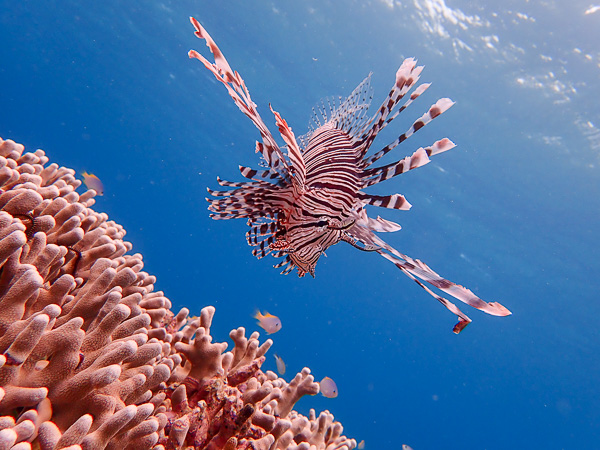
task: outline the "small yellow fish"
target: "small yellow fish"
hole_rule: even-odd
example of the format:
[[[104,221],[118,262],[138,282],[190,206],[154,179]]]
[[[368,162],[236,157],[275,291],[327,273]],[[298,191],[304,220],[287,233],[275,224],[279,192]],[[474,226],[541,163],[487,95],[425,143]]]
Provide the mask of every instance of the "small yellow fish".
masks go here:
[[[93,189],[98,195],[102,196],[104,191],[104,187],[101,181],[96,175],[92,174],[88,174],[86,171],[82,173],[84,183],[88,189]]]
[[[274,357],[276,361],[276,364],[277,370],[280,375],[284,375],[286,371],[286,366],[284,362],[281,357],[276,354],[274,354]]]
[[[280,319],[276,316],[272,315],[265,311],[264,315],[257,311],[254,318],[258,320],[258,325],[265,330],[268,334],[272,334],[277,332],[281,329],[282,325]]]
[[[328,377],[324,377],[320,383],[320,391],[322,395],[328,398],[334,398],[338,396],[338,390],[336,384],[332,379]]]
[[[361,440],[357,447],[358,450],[363,450],[365,447],[365,441],[363,440]]]

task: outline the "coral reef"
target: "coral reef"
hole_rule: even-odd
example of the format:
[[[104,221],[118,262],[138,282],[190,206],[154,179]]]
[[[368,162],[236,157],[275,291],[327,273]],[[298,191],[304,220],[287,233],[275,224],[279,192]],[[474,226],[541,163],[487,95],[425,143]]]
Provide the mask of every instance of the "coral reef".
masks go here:
[[[198,318],[189,318],[186,308],[174,314],[164,292],[154,292],[155,277],[143,271],[142,255],[130,253],[132,245],[124,240],[125,229],[93,209],[95,191],[75,192],[81,183],[73,170],[49,163],[42,149],[26,154],[22,145],[0,138],[0,450],[109,449],[139,450],[152,448],[166,450],[187,448],[208,449],[352,449],[357,442],[342,435],[342,427],[327,410],[318,416],[312,410],[307,418],[292,409],[301,396],[318,394],[319,386],[306,367],[288,383],[272,372],[260,370],[272,340],[261,343],[256,332],[247,337],[244,328],[232,330],[233,350],[226,352],[227,344],[212,342],[210,328],[215,309],[207,305]]]

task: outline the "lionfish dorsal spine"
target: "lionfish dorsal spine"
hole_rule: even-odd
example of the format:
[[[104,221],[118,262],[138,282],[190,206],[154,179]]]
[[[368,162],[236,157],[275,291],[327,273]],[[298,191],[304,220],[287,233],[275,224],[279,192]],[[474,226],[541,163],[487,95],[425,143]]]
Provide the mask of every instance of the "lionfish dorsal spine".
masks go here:
[[[379,132],[385,128],[390,122],[386,119],[399,102],[410,90],[419,79],[423,66],[416,66],[416,60],[412,58],[407,58],[402,63],[396,74],[396,81],[390,92],[379,108],[378,111],[369,121],[370,127],[361,138],[365,145],[365,153],[367,152]]]
[[[298,190],[303,190],[306,177],[306,169],[304,160],[300,149],[297,143],[293,132],[291,128],[278,112],[277,112],[269,105],[272,112],[276,119],[276,124],[283,139],[287,146],[288,154],[292,167],[292,174],[293,180]]]

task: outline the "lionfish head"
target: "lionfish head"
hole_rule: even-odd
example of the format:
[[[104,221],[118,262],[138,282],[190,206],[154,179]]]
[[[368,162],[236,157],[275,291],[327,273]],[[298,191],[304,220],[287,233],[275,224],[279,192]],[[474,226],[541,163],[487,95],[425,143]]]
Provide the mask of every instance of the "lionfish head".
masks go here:
[[[315,261],[306,260],[292,253],[290,256],[292,263],[297,267],[298,277],[303,278],[308,272],[315,279],[315,273],[316,263],[320,255],[316,257]]]
[[[313,226],[306,226],[299,228],[293,228],[286,233],[286,239],[290,244],[289,257],[292,263],[297,269],[300,278],[309,273],[314,279],[315,275],[315,268],[319,259],[324,253],[326,249],[340,241],[340,231],[328,229],[325,224],[318,222]]]

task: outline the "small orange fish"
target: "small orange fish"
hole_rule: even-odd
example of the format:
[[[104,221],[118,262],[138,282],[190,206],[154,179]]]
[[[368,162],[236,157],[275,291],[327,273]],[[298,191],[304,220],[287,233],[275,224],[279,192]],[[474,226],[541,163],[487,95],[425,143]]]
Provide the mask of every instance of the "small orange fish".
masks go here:
[[[258,320],[258,325],[265,330],[268,334],[272,334],[277,332],[281,329],[282,325],[280,319],[276,316],[272,315],[265,311],[264,315],[257,311],[254,318]]]
[[[363,450],[365,447],[365,441],[363,440],[361,440],[357,447],[358,450]]]
[[[320,391],[323,396],[329,398],[334,398],[338,396],[338,391],[336,383],[332,379],[328,377],[324,377],[320,383]]]
[[[276,364],[277,370],[280,375],[284,375],[286,371],[286,367],[285,363],[282,359],[281,357],[276,354],[274,354],[274,357],[276,361]]]
[[[102,196],[104,191],[104,187],[101,181],[96,175],[92,174],[88,174],[86,171],[82,173],[84,183],[88,189],[93,189],[98,195]]]

